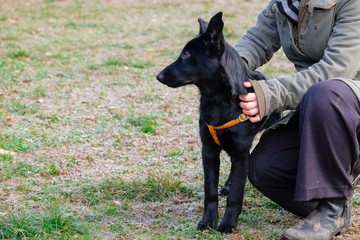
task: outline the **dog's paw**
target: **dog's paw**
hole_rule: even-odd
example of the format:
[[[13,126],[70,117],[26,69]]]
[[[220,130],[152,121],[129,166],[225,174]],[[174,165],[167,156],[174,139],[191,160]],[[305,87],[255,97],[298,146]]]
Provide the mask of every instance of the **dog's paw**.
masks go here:
[[[212,223],[201,221],[198,223],[197,230],[203,231],[211,229],[216,229],[216,223]]]
[[[231,233],[235,231],[236,230],[236,226],[235,226],[231,224],[219,224],[221,225],[217,228],[217,232],[218,231],[222,233]]]

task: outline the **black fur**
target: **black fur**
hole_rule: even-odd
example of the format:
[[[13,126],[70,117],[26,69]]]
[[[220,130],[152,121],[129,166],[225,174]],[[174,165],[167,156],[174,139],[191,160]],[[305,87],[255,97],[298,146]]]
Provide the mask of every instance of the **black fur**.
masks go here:
[[[205,193],[204,214],[198,225],[199,230],[214,228],[221,232],[230,233],[237,227],[237,220],[242,208],[242,202],[248,169],[249,150],[255,135],[264,124],[263,122],[253,123],[246,121],[224,130],[217,130],[217,134],[222,146],[219,146],[215,143],[205,123],[215,126],[219,126],[239,116],[242,112],[239,103],[239,95],[244,95],[249,92],[243,85],[244,81],[265,79],[266,77],[260,73],[249,70],[247,66],[235,50],[225,40],[222,32],[224,24],[222,20],[222,13],[218,12],[208,23],[199,18],[200,31],[198,36],[186,44],[177,60],[158,74],[157,79],[162,83],[174,88],[194,83],[199,89],[201,94],[200,103],[200,116],[199,123],[202,146],[202,154],[205,183],[204,189]],[[228,194],[226,210],[222,221],[218,228],[218,187],[220,160],[219,156],[222,148],[230,155],[232,164],[229,178],[221,191],[224,196]]]

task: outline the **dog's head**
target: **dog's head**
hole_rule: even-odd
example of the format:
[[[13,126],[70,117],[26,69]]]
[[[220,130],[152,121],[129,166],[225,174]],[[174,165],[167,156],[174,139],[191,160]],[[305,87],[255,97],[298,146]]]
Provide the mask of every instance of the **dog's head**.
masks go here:
[[[214,78],[214,74],[216,74],[221,64],[221,60],[225,47],[224,37],[222,32],[224,24],[222,20],[222,13],[220,12],[211,18],[209,24],[200,18],[198,20],[200,27],[200,31],[197,37],[188,42],[182,50],[178,59],[159,73],[156,77],[160,82],[174,88],[190,84],[200,84],[200,83]]]

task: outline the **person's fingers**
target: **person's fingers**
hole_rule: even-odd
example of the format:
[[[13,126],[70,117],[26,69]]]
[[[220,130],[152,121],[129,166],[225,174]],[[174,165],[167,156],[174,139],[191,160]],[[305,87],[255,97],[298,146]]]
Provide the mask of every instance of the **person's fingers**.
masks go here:
[[[251,110],[249,109],[257,108],[258,106],[258,105],[257,101],[252,101],[250,102],[240,102],[240,106],[242,109],[246,109]]]
[[[259,122],[261,119],[259,114],[254,115],[256,116],[249,116],[249,120],[253,123]]]
[[[239,95],[239,99],[243,101],[248,102],[252,101],[257,100],[256,94],[254,93],[249,93],[245,95]]]
[[[257,108],[254,108],[250,109],[243,109],[243,113],[247,115],[248,116],[257,116],[255,115],[259,114],[259,109]]]
[[[252,83],[250,82],[244,82],[244,87],[247,88],[251,88],[252,87]]]
[[[240,95],[239,98],[241,100],[240,104],[239,104],[243,111],[243,113],[247,115],[252,123],[259,122],[261,119],[259,113],[258,103],[257,98],[255,93],[249,93],[245,95]],[[251,88],[252,86],[251,82],[244,82],[244,87],[247,88]]]

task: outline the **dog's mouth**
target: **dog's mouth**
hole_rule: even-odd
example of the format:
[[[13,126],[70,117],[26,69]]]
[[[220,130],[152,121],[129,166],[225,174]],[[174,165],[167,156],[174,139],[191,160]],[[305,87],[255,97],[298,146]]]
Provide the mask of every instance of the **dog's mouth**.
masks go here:
[[[170,87],[175,88],[190,84],[193,84],[197,81],[195,81],[190,77],[188,78],[184,76],[176,77],[170,70],[168,66],[167,68],[166,68],[158,74],[157,73],[156,79],[163,84],[164,84]]]
[[[160,73],[160,74],[157,75],[157,80],[162,83],[170,87],[175,88],[180,87],[186,85],[195,83],[196,82],[190,79],[183,80],[181,81],[177,81],[170,78],[165,77],[164,75]]]
[[[185,80],[187,81],[176,82],[178,81],[173,81],[161,82],[164,84],[170,87],[175,88],[183,86],[190,84],[194,83],[193,82],[192,80]]]
[[[190,79],[188,80],[183,81],[183,84],[193,84],[194,82],[194,81]]]
[[[169,87],[173,87],[174,88],[183,86],[191,84],[193,84],[196,82],[190,79],[187,80],[181,81],[172,81],[167,83],[163,83],[165,84],[169,86]]]

